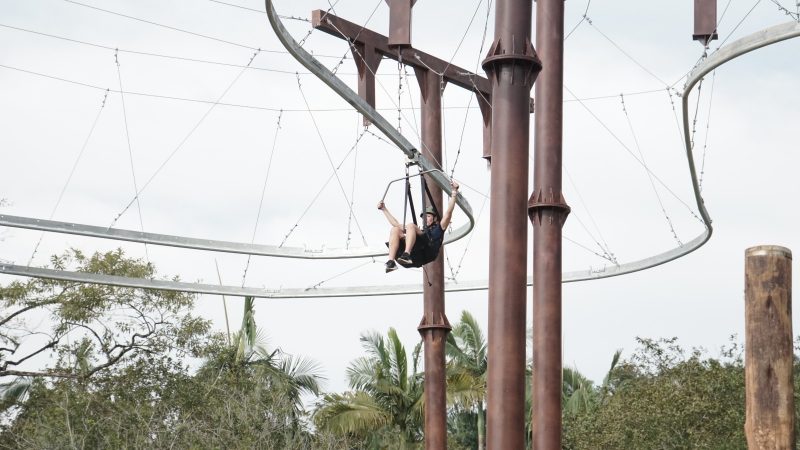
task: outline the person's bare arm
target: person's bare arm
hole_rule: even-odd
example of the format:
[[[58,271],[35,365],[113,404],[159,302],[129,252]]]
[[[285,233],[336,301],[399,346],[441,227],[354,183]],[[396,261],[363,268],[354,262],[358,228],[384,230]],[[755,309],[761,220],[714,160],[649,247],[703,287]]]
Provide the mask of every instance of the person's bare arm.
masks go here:
[[[442,217],[440,221],[440,225],[443,230],[447,229],[451,221],[454,208],[456,204],[456,198],[458,193],[459,185],[454,180],[451,184],[452,188],[452,192],[447,208]]]
[[[386,207],[383,201],[379,201],[377,208],[383,212],[385,217],[392,226],[401,227],[403,227],[402,226],[389,211]]]

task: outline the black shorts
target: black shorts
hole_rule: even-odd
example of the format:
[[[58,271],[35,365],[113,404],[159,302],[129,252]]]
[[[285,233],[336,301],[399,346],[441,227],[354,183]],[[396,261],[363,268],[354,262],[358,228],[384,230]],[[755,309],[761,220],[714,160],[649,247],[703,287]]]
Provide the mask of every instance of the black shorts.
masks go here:
[[[405,264],[398,261],[398,264],[406,268],[413,267],[418,268],[436,259],[439,253],[439,248],[431,246],[427,235],[423,233],[424,234],[418,235],[410,254],[412,264]],[[405,247],[405,238],[401,238],[400,242],[399,251],[402,252]],[[397,257],[400,255],[394,255]]]

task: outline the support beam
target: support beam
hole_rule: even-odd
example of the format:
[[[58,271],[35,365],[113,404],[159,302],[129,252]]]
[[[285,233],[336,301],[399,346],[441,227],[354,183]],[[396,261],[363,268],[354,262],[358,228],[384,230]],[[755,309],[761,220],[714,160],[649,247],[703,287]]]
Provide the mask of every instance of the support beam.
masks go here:
[[[793,344],[791,302],[791,271],[792,255],[789,249],[776,246],[760,246],[747,249],[745,256],[745,356],[746,413],[745,431],[748,448],[752,450],[787,450],[795,448],[793,369]]]
[[[491,450],[522,450],[525,442],[525,401],[526,279],[528,155],[530,124],[529,105],[530,91],[541,66],[530,40],[532,4],[531,0],[498,0],[496,4],[495,25],[495,39],[483,64],[492,85],[492,114],[491,131],[492,145],[489,270],[488,352],[490,356],[487,385],[487,448]]]
[[[702,45],[707,46],[711,40],[718,40],[717,27],[717,0],[694,0],[694,27],[693,40],[700,41]]]
[[[358,95],[366,101],[370,106],[375,107],[375,75],[382,59],[381,55],[376,52],[374,47],[363,43],[355,43],[351,48],[354,60],[356,64],[358,76]],[[366,126],[370,124],[370,120],[363,116],[363,124]]]
[[[533,323],[532,432],[532,449],[561,449],[562,317],[562,228],[569,212],[562,194],[563,75],[564,0],[538,0],[536,14],[536,44],[543,67],[536,84],[535,96],[538,100],[538,112],[534,118],[534,163],[533,192],[527,205],[533,227]]]
[[[446,396],[445,351],[446,337],[451,328],[445,313],[443,248],[436,259],[423,267],[423,285],[424,313],[418,329],[423,339],[425,367],[424,388],[425,401],[424,434],[425,450],[447,450],[447,419]],[[442,128],[441,105],[442,91],[444,87],[439,76],[429,70],[414,69],[421,91],[421,122],[422,153],[440,169],[442,157]],[[442,189],[430,182],[428,186],[438,211],[442,212]]]
[[[411,26],[412,16],[411,9],[417,0],[385,0],[390,9],[389,39],[387,43],[391,46],[411,46]]]
[[[373,31],[322,10],[313,10],[312,15],[312,27],[338,38],[347,40],[351,43],[360,43],[372,46],[378,54],[387,58],[399,61],[416,69],[431,70],[442,75],[446,81],[473,92],[477,91],[487,95],[491,94],[491,87],[487,79],[433,56],[412,47],[398,47],[390,45],[389,38]]]
[[[430,70],[441,75],[444,81],[474,92],[478,99],[484,119],[483,157],[489,159],[491,154],[491,133],[488,125],[491,121],[492,109],[489,107],[492,95],[492,87],[487,79],[469,71],[409,46],[393,44],[393,39],[321,10],[313,10],[312,15],[312,27],[338,38],[347,40],[351,44],[356,62],[359,66],[359,94],[370,106],[375,107],[375,81],[374,76],[378,63],[375,63],[375,69],[371,71],[369,63],[374,62],[374,58],[386,57],[410,66],[417,70]],[[528,106],[529,113],[533,113],[534,103],[531,97]],[[368,71],[362,76],[362,68]],[[360,54],[362,47],[367,53]],[[392,5],[395,0],[386,0]]]

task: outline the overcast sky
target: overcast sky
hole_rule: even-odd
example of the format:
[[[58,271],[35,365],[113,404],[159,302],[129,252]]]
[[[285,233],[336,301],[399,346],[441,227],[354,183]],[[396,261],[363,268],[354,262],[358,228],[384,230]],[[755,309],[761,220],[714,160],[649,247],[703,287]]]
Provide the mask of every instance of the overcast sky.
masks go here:
[[[1,213],[187,236],[265,244],[318,247],[381,246],[389,229],[375,205],[390,180],[404,175],[404,157],[372,127],[365,134],[358,115],[282,50],[267,22],[259,0],[126,1],[0,0],[0,197],[11,203]],[[733,333],[743,340],[744,250],[752,245],[769,244],[798,248],[797,173],[799,42],[784,42],[742,57],[709,75],[690,103],[697,106],[696,162],[704,168],[703,193],[716,230],[710,242],[695,253],[655,269],[611,279],[564,285],[564,362],[601,381],[615,349],[635,350],[635,337],[678,337],[686,347],[703,346],[714,356]],[[597,255],[608,249],[621,264],[664,252],[701,234],[678,119],[684,78],[704,52],[692,39],[692,2],[581,1],[566,1],[565,85],[564,192],[572,211],[564,230],[564,271],[598,269],[614,263]],[[345,390],[344,368],[361,353],[358,337],[362,331],[396,328],[409,348],[416,344],[422,309],[421,296],[258,301],[257,321],[272,345],[319,361],[332,390]],[[460,282],[487,278],[489,171],[481,157],[481,118],[474,98],[453,85],[444,92],[444,165],[459,181],[479,221],[472,236],[446,247],[446,273]],[[487,14],[487,1],[437,2],[422,0],[414,8],[413,45],[476,73],[492,39],[494,3]],[[261,257],[250,260],[245,285],[270,287],[353,286],[420,282],[422,271],[383,272],[382,260],[305,261]],[[241,285],[248,257],[163,248],[45,233],[32,264],[45,265],[48,256],[74,246],[88,252],[124,247],[130,256],[150,258],[161,274],[216,284],[216,261],[224,284]],[[383,60],[378,75],[378,109],[414,143],[419,141],[419,94],[412,70],[399,70],[395,61]],[[719,2],[719,38],[709,50],[764,28],[793,19],[773,1],[734,0]],[[353,87],[356,67],[344,41],[313,31],[303,45]],[[388,30],[388,9],[384,1],[340,0],[332,9],[337,15],[385,34]],[[0,259],[27,265],[42,233],[0,228]],[[487,292],[448,294],[447,314],[453,324],[466,309],[487,326]],[[330,8],[328,1],[277,1],[277,10],[285,16],[308,18],[312,10]],[[224,317],[220,297],[200,296],[197,309],[223,331]],[[285,22],[298,41],[307,36],[310,23],[287,18]],[[402,192],[392,189],[386,202],[396,216],[402,215]],[[228,298],[231,326],[239,327],[242,301]],[[667,186],[651,182],[641,162]],[[519,236],[520,244],[531,248],[531,237]],[[456,211],[454,225],[464,224],[465,216]],[[782,5],[796,15],[797,6],[784,0]],[[322,190],[335,165],[337,177]],[[130,208],[136,186],[142,193]]]

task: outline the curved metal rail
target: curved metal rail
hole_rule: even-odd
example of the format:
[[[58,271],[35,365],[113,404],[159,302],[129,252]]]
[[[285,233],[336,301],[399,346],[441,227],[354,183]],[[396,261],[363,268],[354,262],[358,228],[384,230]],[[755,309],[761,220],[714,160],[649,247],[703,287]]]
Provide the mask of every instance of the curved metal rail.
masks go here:
[[[683,94],[683,106],[684,142],[696,203],[701,216],[706,225],[705,231],[682,246],[654,256],[633,262],[592,270],[568,272],[562,275],[563,282],[571,282],[612,277],[647,269],[674,260],[695,250],[707,242],[713,231],[711,219],[704,204],[694,163],[689,126],[688,96],[702,77],[726,62],[749,52],[768,45],[800,36],[800,23],[790,22],[760,31],[736,41],[720,49],[696,67],[689,75]],[[161,280],[140,279],[79,272],[62,271],[0,263],[0,273],[15,275],[130,287],[180,291],[218,295],[247,296],[266,298],[288,298],[378,296],[421,293],[422,286],[417,284],[364,286],[340,288],[265,289],[248,287],[222,286]],[[430,167],[429,163],[372,108],[299,46],[289,35],[280,22],[270,0],[266,0],[267,14],[276,33],[292,54],[314,73],[329,75],[321,78],[355,108],[375,123],[411,159],[424,162],[420,167]],[[447,292],[482,290],[489,288],[486,280],[456,283],[452,282],[444,284]],[[437,182],[448,194],[449,185]],[[3,221],[12,216],[0,216]],[[301,249],[305,255],[309,252],[305,249]],[[313,259],[321,256],[305,256]]]

